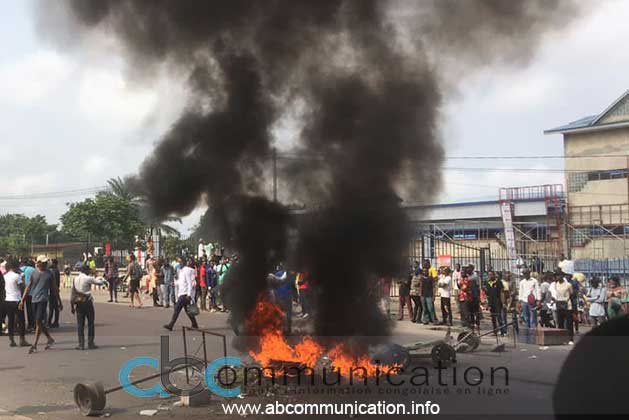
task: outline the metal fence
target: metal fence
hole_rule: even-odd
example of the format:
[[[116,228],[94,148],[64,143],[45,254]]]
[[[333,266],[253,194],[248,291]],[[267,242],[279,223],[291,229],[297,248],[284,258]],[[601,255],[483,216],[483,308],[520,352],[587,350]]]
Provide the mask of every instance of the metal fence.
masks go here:
[[[626,287],[629,286],[629,257],[623,257],[625,258],[605,259],[587,259],[575,260],[575,271],[584,273],[588,278],[596,276],[597,277],[604,281],[608,280],[610,277],[615,276],[619,278],[622,285]]]
[[[447,265],[453,267],[457,264],[464,266],[472,264],[479,271],[483,273],[489,270],[499,271],[510,270],[511,262],[506,249],[500,246],[472,246],[461,241],[437,237],[431,234],[425,234],[416,238],[411,245],[411,252],[408,258],[411,262],[428,259],[433,266]],[[520,254],[518,264],[529,267],[533,271],[547,271],[552,270],[556,267],[558,262],[557,257],[550,255],[540,255],[533,253]]]

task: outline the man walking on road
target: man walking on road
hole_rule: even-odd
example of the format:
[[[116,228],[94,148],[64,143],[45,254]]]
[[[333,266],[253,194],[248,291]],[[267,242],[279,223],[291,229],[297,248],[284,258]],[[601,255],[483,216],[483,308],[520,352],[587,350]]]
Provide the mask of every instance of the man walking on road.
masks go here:
[[[44,350],[51,348],[54,345],[55,341],[48,331],[47,325],[47,312],[48,300],[51,298],[59,299],[59,294],[58,290],[53,290],[56,286],[53,273],[47,267],[48,260],[45,255],[41,255],[37,258],[36,271],[31,274],[30,281],[25,290],[21,301],[18,307],[21,311],[30,292],[36,329],[35,339],[29,350],[29,354],[37,352],[37,345],[42,332],[48,340]],[[62,301],[58,301],[59,311],[63,310]]]
[[[109,295],[110,297],[108,301],[109,303],[113,302],[117,303],[117,291],[119,272],[119,268],[113,257],[109,257],[104,269],[105,278],[108,283]]]
[[[186,265],[182,257],[180,261],[181,267],[177,280],[177,293],[178,297],[170,323],[163,326],[166,329],[172,331],[182,309],[184,309],[194,301],[194,283],[196,275],[196,270],[190,266],[194,266],[194,262],[191,258]],[[190,320],[193,328],[198,328],[198,326],[195,315],[185,311]]]

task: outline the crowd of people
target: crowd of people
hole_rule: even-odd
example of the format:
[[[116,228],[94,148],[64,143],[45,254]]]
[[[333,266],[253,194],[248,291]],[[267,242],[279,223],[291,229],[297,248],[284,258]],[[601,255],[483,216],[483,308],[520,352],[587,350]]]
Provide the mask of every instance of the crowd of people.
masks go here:
[[[46,336],[46,349],[55,344],[49,330],[59,328],[59,315],[63,308],[59,289],[70,288],[70,306],[72,314],[76,316],[78,342],[77,349],[95,349],[95,313],[92,294],[92,287],[109,288],[109,303],[117,303],[119,293],[124,293],[133,308],[142,308],[147,297],[154,307],[173,308],[170,321],[163,327],[171,331],[183,309],[194,328],[198,327],[196,316],[202,312],[228,312],[229,308],[224,299],[223,287],[227,273],[238,260],[237,255],[227,256],[224,249],[217,246],[208,247],[200,240],[197,254],[183,252],[175,258],[146,256],[142,265],[132,253],[126,257],[126,267],[121,268],[112,256],[105,258],[102,269],[97,270],[93,259],[89,256],[72,268],[67,262],[60,272],[58,260],[41,255],[35,260],[28,258],[0,260],[0,324],[5,324],[10,346],[29,347],[29,352],[36,352],[40,336]],[[626,315],[629,302],[627,293],[617,277],[611,277],[605,284],[596,277],[588,279],[582,274],[574,272],[573,265],[561,263],[552,271],[543,271],[543,264],[537,259],[528,264],[519,265],[518,273],[489,269],[478,272],[473,265],[435,268],[427,258],[421,263],[415,262],[408,275],[396,280],[390,277],[379,277],[372,291],[377,294],[385,314],[391,318],[392,287],[396,285],[399,297],[398,320],[403,321],[406,311],[412,323],[451,325],[457,318],[465,328],[480,330],[482,318],[490,319],[493,333],[505,335],[509,324],[518,322],[528,330],[542,327],[566,329],[571,344],[581,324],[596,326],[607,320]],[[308,319],[312,312],[311,291],[307,273],[287,270],[280,264],[268,275],[269,299],[281,306],[285,316],[285,330],[290,333],[293,316]],[[26,339],[26,333],[35,333],[32,345]],[[292,315],[296,307],[301,307],[298,315]],[[86,324],[88,332],[87,344],[84,333]]]
[[[82,261],[72,265],[66,261],[61,271],[57,259],[49,260],[43,255],[34,260],[29,257],[0,259],[0,335],[4,333],[3,323],[12,346],[29,347],[31,353],[36,352],[39,338],[42,334],[47,337],[46,350],[55,344],[49,330],[59,328],[59,315],[63,308],[60,293],[61,289],[70,289],[70,306],[72,314],[76,316],[78,350],[98,348],[95,343],[95,311],[92,293],[93,288],[107,288],[109,295],[108,303],[119,303],[119,294],[123,293],[132,308],[142,308],[147,300],[155,307],[173,308],[170,321],[163,327],[172,330],[182,310],[187,314],[193,327],[198,327],[196,316],[202,312],[229,312],[229,308],[223,297],[223,286],[227,273],[238,260],[237,255],[226,256],[225,249],[215,244],[206,245],[201,239],[196,255],[183,248],[176,258],[156,257],[145,255],[141,263],[134,254],[127,255],[125,264],[120,264],[112,257],[104,257],[100,268],[91,254],[84,254]],[[309,317],[308,286],[305,273],[289,272],[279,265],[269,275],[269,287],[271,298],[283,308],[290,328],[293,300],[297,297],[303,309],[298,316],[305,318]],[[28,343],[25,336],[30,333],[36,333],[33,344]],[[19,336],[19,343],[15,342],[15,335]],[[87,341],[84,335],[87,326]]]
[[[429,260],[415,263],[408,276],[397,280],[399,299],[398,320],[402,321],[407,310],[410,322],[428,324],[453,325],[453,306],[458,312],[462,325],[471,329],[480,329],[481,321],[484,317],[490,317],[493,331],[497,334],[506,335],[506,326],[515,321],[529,330],[541,327],[565,329],[568,333],[569,343],[573,343],[574,335],[579,333],[579,324],[595,326],[607,320],[626,315],[629,303],[626,288],[621,285],[619,278],[611,276],[605,285],[596,277],[588,279],[581,273],[575,273],[570,261],[564,260],[552,271],[543,271],[543,263],[537,258],[529,264],[520,264],[517,274],[507,271],[494,271],[490,266],[485,273],[479,273],[473,265],[462,267],[457,263],[453,270],[449,267],[434,268]],[[394,280],[383,276],[378,282],[382,309],[391,317],[391,288]],[[435,310],[436,302],[440,306],[441,318],[440,322]]]
[[[59,328],[59,313],[64,309],[59,292],[60,278],[57,259],[49,261],[45,255],[41,255],[34,261],[29,258],[0,260],[0,324],[6,324],[10,347],[29,347],[29,353],[35,353],[42,334],[47,338],[45,349],[51,348],[55,342],[48,328]],[[35,332],[34,340],[32,344],[26,341],[26,332]],[[19,336],[19,344],[15,340],[16,331]],[[4,333],[4,329],[0,327],[0,335]]]

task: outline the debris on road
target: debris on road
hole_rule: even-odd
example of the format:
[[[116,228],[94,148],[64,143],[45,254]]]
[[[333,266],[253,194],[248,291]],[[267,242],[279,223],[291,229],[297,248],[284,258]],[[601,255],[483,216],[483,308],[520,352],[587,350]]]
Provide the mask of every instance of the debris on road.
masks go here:
[[[153,415],[157,414],[158,410],[150,409],[152,410],[143,410],[138,413],[142,416],[155,416]]]

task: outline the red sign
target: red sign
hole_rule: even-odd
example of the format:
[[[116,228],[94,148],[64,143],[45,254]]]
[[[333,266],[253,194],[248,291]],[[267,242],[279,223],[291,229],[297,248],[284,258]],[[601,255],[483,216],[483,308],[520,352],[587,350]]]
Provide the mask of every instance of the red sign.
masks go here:
[[[452,263],[452,256],[450,255],[441,255],[437,257],[437,267],[446,267],[444,266],[450,267]]]
[[[105,249],[105,255],[107,256],[111,256],[112,252],[112,248],[111,243],[107,242],[104,247]]]

